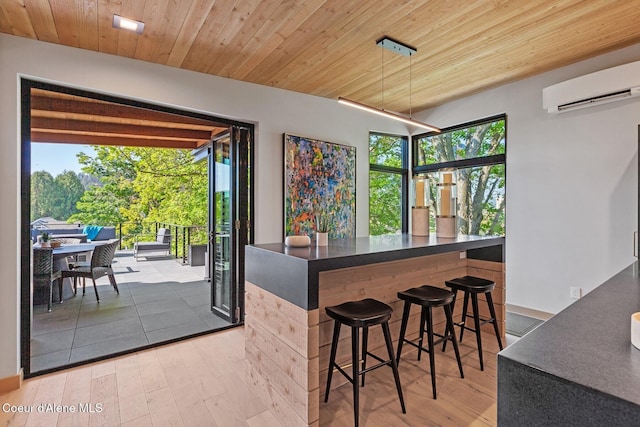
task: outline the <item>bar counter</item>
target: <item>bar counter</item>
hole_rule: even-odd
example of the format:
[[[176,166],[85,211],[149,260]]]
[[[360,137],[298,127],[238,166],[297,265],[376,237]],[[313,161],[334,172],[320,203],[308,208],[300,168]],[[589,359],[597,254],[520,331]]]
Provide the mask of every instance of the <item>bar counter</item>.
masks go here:
[[[543,426],[636,426],[640,424],[640,350],[633,347],[630,340],[631,314],[640,311],[640,265],[637,261],[592,291],[498,354],[498,424],[502,426],[530,425]]]
[[[426,284],[443,287],[446,280],[465,275],[481,277],[497,282],[493,294],[500,330],[504,333],[504,300],[505,288],[504,237],[461,236],[451,239],[405,235],[392,235],[348,239],[330,240],[327,247],[286,247],[282,242],[247,246],[245,252],[245,346],[248,384],[270,408],[274,416],[286,426],[322,426],[320,415],[320,392],[326,377],[332,330],[332,323],[323,308],[349,301],[371,297],[391,305],[394,311],[390,324],[394,345],[397,345],[402,309],[396,292]],[[350,332],[343,329],[336,361],[347,363],[350,359]],[[385,346],[380,331],[371,330],[368,347],[375,353]],[[411,338],[418,335],[419,313],[416,309],[409,322],[407,336]],[[434,316],[434,325],[443,328],[444,316]],[[335,387],[347,382],[334,376]],[[460,316],[461,304],[456,305],[456,315]]]

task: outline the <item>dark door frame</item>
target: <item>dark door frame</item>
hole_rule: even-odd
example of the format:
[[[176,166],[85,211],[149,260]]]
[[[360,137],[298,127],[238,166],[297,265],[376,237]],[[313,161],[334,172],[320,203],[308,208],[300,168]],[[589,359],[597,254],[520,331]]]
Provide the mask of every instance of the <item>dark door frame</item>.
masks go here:
[[[244,246],[253,241],[253,229],[250,217],[251,207],[249,198],[252,186],[250,181],[253,150],[251,148],[253,137],[252,129],[246,127],[232,126],[228,131],[213,139],[208,149],[207,155],[209,167],[209,179],[212,184],[209,188],[209,227],[208,255],[209,275],[212,289],[211,298],[212,311],[217,315],[233,324],[242,322],[244,315]],[[230,184],[229,195],[229,247],[227,248],[229,256],[229,275],[225,279],[224,274],[220,274],[215,270],[219,267],[216,257],[218,250],[215,246],[218,240],[218,214],[216,196],[216,172],[217,142],[222,139],[228,139]],[[222,286],[229,286],[228,293],[229,310],[217,306],[216,290],[218,280],[222,280]],[[240,191],[245,187],[250,191]]]
[[[35,375],[31,373],[30,364],[31,355],[30,346],[31,329],[30,252],[30,233],[31,147],[31,89],[41,89],[141,108],[220,123],[232,127],[248,128],[253,136],[254,130],[254,125],[250,123],[237,121],[206,114],[161,105],[78,89],[21,77],[20,83],[21,93],[20,107],[21,121],[21,182],[20,255],[21,259],[20,274],[21,289],[20,294],[20,344],[21,364],[23,369],[24,377],[27,378],[102,360],[192,337],[209,333],[208,331],[160,343],[150,345],[80,362],[69,364],[62,367],[38,371]],[[254,199],[253,190],[254,186],[252,173],[249,179],[249,205],[254,207]],[[252,207],[249,220],[250,226],[249,243],[254,242],[254,220]],[[249,161],[252,167],[254,159],[252,154]],[[252,137],[250,151],[254,153]]]

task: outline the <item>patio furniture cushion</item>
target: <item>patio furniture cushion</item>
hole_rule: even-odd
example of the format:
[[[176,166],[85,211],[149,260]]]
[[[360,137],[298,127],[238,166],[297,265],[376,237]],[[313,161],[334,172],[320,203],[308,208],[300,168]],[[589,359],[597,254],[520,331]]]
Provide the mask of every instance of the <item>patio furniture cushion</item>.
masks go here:
[[[83,233],[87,235],[88,239],[92,241],[98,241],[111,240],[116,239],[116,231],[114,226],[104,226],[88,225],[83,228]]]
[[[83,234],[86,234],[89,240],[94,240],[102,228],[102,226],[92,225],[86,225],[83,230]]]
[[[141,242],[137,240],[143,235],[136,235],[136,241],[134,244],[134,256],[136,261],[142,252],[151,252],[166,251],[166,254],[169,255],[171,247],[171,233],[169,229],[163,228],[159,228],[157,233],[155,236],[156,240],[152,242]]]
[[[158,231],[156,239],[157,242],[160,243],[166,244],[170,243],[171,239],[171,234],[169,229],[164,228],[160,228]]]
[[[114,226],[103,226],[99,231],[95,237],[90,240],[94,241],[98,241],[111,240],[116,239],[116,230]]]

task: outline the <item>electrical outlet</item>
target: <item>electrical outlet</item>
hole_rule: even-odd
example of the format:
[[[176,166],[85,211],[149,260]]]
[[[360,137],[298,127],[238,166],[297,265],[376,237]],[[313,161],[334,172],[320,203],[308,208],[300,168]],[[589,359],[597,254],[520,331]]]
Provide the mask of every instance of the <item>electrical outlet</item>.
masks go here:
[[[570,298],[574,299],[578,299],[581,298],[582,294],[582,291],[580,287],[570,287]]]
[[[459,254],[460,259],[465,259],[467,254],[466,255],[466,251],[461,251]]]

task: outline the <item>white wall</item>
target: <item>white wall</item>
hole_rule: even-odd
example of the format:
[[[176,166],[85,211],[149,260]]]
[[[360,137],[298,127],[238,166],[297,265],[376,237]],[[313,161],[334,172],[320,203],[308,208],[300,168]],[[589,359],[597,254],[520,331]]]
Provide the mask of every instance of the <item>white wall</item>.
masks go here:
[[[0,181],[0,222],[5,230],[0,248],[0,271],[2,275],[0,292],[0,378],[17,374],[19,367],[19,276],[20,156],[19,75],[28,75],[36,79],[168,105],[256,123],[256,163],[255,174],[256,216],[256,243],[282,241],[283,146],[282,137],[283,132],[316,138],[357,147],[357,235],[368,235],[368,134],[370,130],[392,133],[408,134],[406,127],[339,104],[332,100],[190,72],[174,68],[0,34]]]
[[[556,313],[574,301],[569,298],[569,287],[581,287],[585,293],[633,262],[633,232],[637,230],[638,146],[638,126],[640,122],[640,102],[638,98],[562,114],[548,114],[542,107],[542,88],[575,77],[621,64],[640,60],[640,44],[468,97],[416,115],[422,120],[444,127],[500,113],[507,113],[507,194],[506,221],[507,303],[552,313]]]

